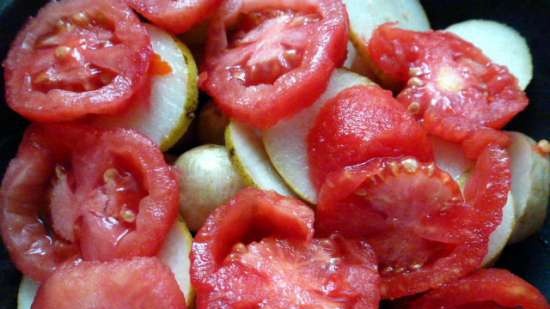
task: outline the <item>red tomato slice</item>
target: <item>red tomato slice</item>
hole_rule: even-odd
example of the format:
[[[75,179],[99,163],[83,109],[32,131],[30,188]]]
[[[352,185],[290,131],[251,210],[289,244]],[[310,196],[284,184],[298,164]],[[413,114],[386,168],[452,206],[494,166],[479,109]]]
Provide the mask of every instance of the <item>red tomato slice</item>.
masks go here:
[[[152,51],[149,35],[136,16],[125,4],[116,0],[64,0],[50,2],[20,31],[9,52],[5,62],[6,98],[10,107],[25,117],[35,121],[63,121],[75,119],[88,114],[103,114],[116,112],[130,103],[129,99],[145,80]]]
[[[154,24],[174,33],[179,34],[188,30],[193,26],[204,20],[215,12],[217,7],[221,4],[222,0],[160,0],[127,0],[128,4],[137,11]]]
[[[516,79],[505,67],[494,64],[475,46],[451,33],[443,32],[420,32],[398,29],[392,24],[384,24],[375,31],[369,43],[369,51],[372,56],[374,64],[388,77],[406,86],[398,96],[398,100],[420,119],[431,134],[438,136],[453,142],[461,142],[469,138],[482,128],[500,129],[528,105],[528,100],[525,94],[519,87]],[[497,136],[489,142],[502,142],[501,138]]]
[[[296,1],[278,1],[230,0],[224,5],[219,17],[213,19],[210,25],[205,63],[200,79],[200,86],[213,97],[222,110],[235,119],[259,128],[266,128],[312,104],[325,89],[332,70],[343,63],[346,53],[345,46],[348,39],[348,20],[345,8],[340,0]]]
[[[506,270],[500,269],[485,269],[461,279],[445,285],[426,294],[408,304],[407,308],[416,309],[434,309],[447,308],[466,309],[485,308],[504,309],[508,308],[537,309],[548,309],[550,306],[540,291],[527,282]]]
[[[60,264],[73,261],[81,256],[85,259],[101,259],[126,258],[138,255],[155,255],[177,214],[178,204],[178,194],[175,176],[166,164],[160,151],[146,138],[128,130],[102,131],[85,126],[67,125],[33,125],[26,132],[16,158],[12,160],[3,179],[0,203],[0,223],[3,239],[13,260],[22,272],[37,281],[42,281],[52,273]]]
[[[317,214],[317,229],[320,235],[326,235],[337,231],[348,237],[358,237],[367,240],[377,255],[382,280],[381,289],[382,297],[392,299],[419,293],[456,279],[480,267],[488,248],[489,236],[500,222],[502,213],[497,214],[496,208],[501,211],[504,203],[496,205],[494,194],[501,196],[501,192],[496,193],[491,189],[481,189],[476,195],[466,194],[467,203],[463,198],[458,184],[447,174],[431,163],[421,163],[410,157],[398,158],[376,158],[360,165],[350,166],[329,175],[321,190]],[[481,177],[495,160],[481,160],[478,165],[472,186],[483,188],[501,182],[492,177]],[[497,185],[495,190],[503,189]]]
[[[422,161],[430,161],[433,157],[431,145],[424,130],[403,108],[392,96],[391,92],[383,90],[377,86],[356,86],[343,91],[326,104],[320,112],[308,136],[308,153],[312,179],[318,188],[322,185],[328,173],[340,169],[345,166],[360,163],[375,157],[411,155]]]
[[[143,308],[185,309],[186,305],[184,297],[178,286],[175,278],[170,269],[156,258],[138,258],[131,260],[110,262],[106,263],[94,262],[83,262],[78,265],[59,269],[40,286],[31,309],[97,309],[101,308],[118,309]]]

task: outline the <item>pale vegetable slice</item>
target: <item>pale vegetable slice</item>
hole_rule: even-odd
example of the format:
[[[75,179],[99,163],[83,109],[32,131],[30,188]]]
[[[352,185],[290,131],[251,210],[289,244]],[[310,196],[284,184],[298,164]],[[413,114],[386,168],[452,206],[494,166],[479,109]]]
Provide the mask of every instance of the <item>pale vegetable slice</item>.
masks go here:
[[[517,222],[510,241],[512,243],[522,240],[531,235],[541,228],[544,223],[547,211],[547,207],[550,190],[550,161],[548,156],[543,155],[537,151],[535,141],[523,134],[518,132],[508,132],[511,139],[511,144],[508,149],[511,159],[512,183],[512,190],[515,201],[514,205]]]
[[[36,282],[32,281],[29,277],[23,276],[19,286],[17,300],[18,305],[17,306],[18,309],[31,309],[32,304],[33,302],[39,286]]]
[[[231,160],[237,170],[244,180],[247,185],[266,190],[273,190],[283,195],[289,196],[293,195],[292,191],[289,189],[271,164],[270,160],[265,151],[260,135],[252,129],[244,125],[232,121],[227,127],[225,133],[225,143],[230,155]]]
[[[432,144],[434,155],[435,164],[450,175],[463,187],[465,182],[465,177],[467,177],[469,172],[473,167],[475,162],[466,158],[462,149],[461,145],[449,142],[437,137],[430,136],[430,140]]]
[[[472,43],[482,50],[484,54],[496,63],[508,67],[509,71],[518,79],[521,88],[525,89],[533,77],[533,63],[531,54],[525,38],[514,29],[504,24],[495,21],[485,20],[468,20],[452,25],[445,29]]]
[[[181,155],[176,161],[175,166],[179,171],[180,197],[180,210],[190,230],[196,231],[201,227],[208,216],[214,209],[223,204],[236,194],[245,185],[241,177],[232,164],[228,152],[224,146],[216,145],[204,145],[192,149]]]
[[[500,254],[508,242],[511,236],[516,222],[514,208],[514,198],[512,192],[509,192],[507,201],[505,205],[502,210],[502,221],[492,234],[491,234],[488,248],[488,252],[483,261],[484,266],[492,265],[498,258]]]
[[[151,37],[153,50],[160,58],[164,62],[170,66],[171,73],[152,76],[150,81],[149,88],[144,88],[143,92],[137,93],[133,99],[135,101],[129,109],[120,114],[109,116],[102,116],[94,119],[94,123],[101,126],[133,128],[148,137],[159,146],[163,151],[168,149],[176,143],[184,134],[195,116],[194,112],[197,106],[198,99],[197,76],[197,68],[192,55],[188,48],[174,37],[161,29],[150,25],[146,25]]]
[[[192,308],[194,301],[195,294],[191,285],[190,270],[190,255],[193,239],[191,234],[183,220],[179,218],[177,219],[169,233],[162,248],[159,253],[158,256],[172,271],[181,290],[185,297],[188,308]]]
[[[345,61],[343,65],[344,68],[349,70],[355,73],[366,76],[370,76],[373,74],[370,69],[368,65],[363,58],[359,54],[359,53],[351,41],[349,41],[347,45],[347,56]]]
[[[316,204],[317,200],[317,192],[310,178],[310,174],[308,156],[307,137],[317,115],[326,102],[343,90],[356,85],[367,85],[372,83],[370,80],[362,76],[343,69],[337,69],[332,75],[326,90],[314,104],[289,118],[281,121],[276,125],[263,133],[263,141],[268,155],[273,165],[290,188],[301,198],[312,204]]]

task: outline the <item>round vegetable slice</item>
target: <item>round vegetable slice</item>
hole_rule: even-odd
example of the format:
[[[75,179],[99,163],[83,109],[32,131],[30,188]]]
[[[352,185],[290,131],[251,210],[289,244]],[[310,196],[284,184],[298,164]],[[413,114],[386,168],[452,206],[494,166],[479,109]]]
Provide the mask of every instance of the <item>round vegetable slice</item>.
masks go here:
[[[499,309],[512,308],[535,309],[546,309],[550,307],[543,294],[533,286],[527,282],[506,270],[500,269],[485,269],[431,291],[415,300],[410,302],[405,308],[424,309],[455,308],[492,308]]]
[[[343,91],[326,103],[319,113],[311,130],[308,137],[308,153],[312,179],[317,188],[322,185],[327,174],[346,166],[360,163],[375,157],[412,155],[421,161],[430,161],[433,156],[430,142],[425,131],[405,110],[392,96],[390,92],[373,85],[371,86],[356,86]]]
[[[31,309],[31,307],[38,289],[39,285],[31,279],[25,276],[21,280],[18,290],[17,301],[17,309]]]
[[[59,269],[42,284],[39,289],[32,307],[34,309],[49,309],[80,308],[85,309],[108,308],[116,309],[137,308],[153,308],[182,309],[186,308],[185,300],[170,269],[164,265],[156,258],[136,258],[131,260],[123,260],[111,262],[83,262],[78,265]]]
[[[237,121],[259,128],[266,128],[310,105],[316,100],[326,87],[332,71],[344,62],[346,55],[346,49],[341,47],[346,45],[348,30],[347,15],[343,4],[339,1],[322,0],[318,1],[268,1],[236,0],[227,2],[221,10],[218,17],[213,19],[210,25],[205,63],[200,76],[200,87],[211,95],[222,110]]]
[[[369,43],[369,51],[376,66],[383,71],[386,76],[406,86],[398,96],[398,100],[413,114],[419,118],[430,133],[453,142],[466,142],[467,156],[475,158],[488,143],[497,143],[505,146],[508,141],[505,135],[492,129],[500,129],[518,113],[527,106],[528,100],[524,92],[520,89],[516,78],[504,67],[494,64],[477,48],[468,42],[451,33],[443,32],[418,32],[400,29],[391,24],[384,24],[375,31]]]
[[[127,0],[128,4],[134,9],[144,16],[154,24],[176,34],[182,33],[188,30],[193,26],[210,16],[222,2],[222,0],[201,0],[199,1],[193,0]]]
[[[164,161],[162,154],[149,140],[132,131],[122,130],[106,131],[78,125],[32,125],[26,132],[16,157],[10,164],[3,180],[0,219],[3,239],[18,268],[26,275],[39,282],[43,280],[61,264],[79,258],[104,260],[156,254],[177,215],[178,192],[175,176]]]
[[[458,278],[480,267],[488,252],[489,238],[502,220],[502,210],[507,200],[507,194],[510,190],[506,155],[496,149],[489,149],[480,157],[473,175],[466,187],[465,200],[457,183],[447,174],[431,163],[422,163],[411,157],[393,158],[376,158],[359,165],[346,167],[329,175],[320,192],[320,200],[317,210],[317,229],[320,235],[326,235],[337,231],[348,237],[359,237],[367,240],[377,255],[382,279],[381,289],[383,297],[393,299],[422,292]]]
[[[6,86],[6,98],[10,107],[25,117],[35,121],[65,121],[74,119],[90,114],[111,114],[117,112],[130,103],[129,99],[144,82],[152,53],[149,35],[136,16],[123,2],[117,1],[64,0],[49,2],[19,33],[10,50],[4,63]]]

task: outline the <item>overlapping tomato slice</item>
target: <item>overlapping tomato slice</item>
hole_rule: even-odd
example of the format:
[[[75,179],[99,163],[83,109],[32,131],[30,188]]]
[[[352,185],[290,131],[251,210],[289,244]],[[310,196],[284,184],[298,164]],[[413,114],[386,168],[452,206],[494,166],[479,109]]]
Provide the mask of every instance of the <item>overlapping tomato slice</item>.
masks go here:
[[[281,196],[273,192],[245,188],[229,204],[216,209],[196,236],[191,256],[192,264],[191,268],[192,282],[197,292],[197,308],[256,308],[260,307],[289,308],[321,307],[326,308],[377,308],[379,297],[379,280],[374,255],[367,242],[345,239],[336,235],[323,239],[313,239],[313,211],[296,199]]]
[[[174,174],[164,161],[162,154],[153,143],[135,132],[121,129],[109,131],[74,125],[32,125],[26,132],[16,157],[10,164],[2,183],[0,206],[0,223],[3,239],[13,260],[22,272],[37,281],[42,281],[63,263],[68,263],[77,259],[106,260],[156,254],[177,214],[178,204],[178,189]]]
[[[58,270],[41,285],[32,306],[33,309],[72,309],[76,308],[89,309],[107,308],[112,309],[147,308],[186,309],[185,297],[180,290],[174,276],[168,267],[163,264],[156,258],[136,258],[131,260],[100,263],[101,262],[83,262],[78,265],[62,268]]]
[[[425,291],[461,277],[480,267],[487,250],[490,235],[502,220],[502,212],[510,187],[509,163],[505,151],[493,145],[484,151],[476,165],[476,170],[467,186],[464,199],[458,185],[451,177],[432,163],[422,163],[411,157],[391,158],[376,158],[359,165],[346,167],[330,174],[321,189],[316,226],[320,236],[338,232],[348,237],[358,237],[366,240],[373,248],[377,256],[382,280],[381,291],[384,298],[397,298]]]
[[[120,110],[130,103],[129,99],[145,80],[152,51],[149,35],[135,14],[120,0],[64,0],[50,2],[19,32],[4,63],[6,87],[6,98],[10,107],[25,117],[34,121],[67,121],[91,114],[113,113]]]
[[[268,128],[288,116],[313,103],[322,93],[334,68],[342,64],[346,54],[345,46],[348,39],[348,23],[346,9],[340,0],[298,1],[275,1],[230,0],[226,2],[217,17],[212,20],[209,31],[205,63],[200,78],[200,85],[230,117],[259,128]]]
[[[346,166],[360,163],[376,157],[411,155],[422,161],[430,161],[433,157],[431,146],[425,131],[405,110],[392,96],[391,92],[383,90],[377,86],[356,86],[343,91],[324,105],[317,118],[308,136],[308,153],[312,179],[317,187],[321,186],[327,174]]]
[[[517,308],[528,309],[548,309],[550,306],[543,295],[533,286],[527,282],[506,270],[498,269],[485,269],[453,282],[446,284],[439,288],[429,292],[403,307],[413,309],[436,309],[445,308],[468,309],[484,309],[488,308],[495,309]]]
[[[369,51],[376,66],[382,71],[386,78],[392,79],[405,87],[398,96],[398,100],[413,114],[420,118],[430,133],[453,142],[462,142],[468,139],[467,154],[471,157],[476,157],[483,150],[483,146],[492,143],[504,145],[508,142],[506,136],[492,129],[500,129],[528,105],[528,100],[525,94],[520,88],[516,79],[505,67],[494,64],[475,46],[451,33],[443,32],[418,32],[400,29],[391,24],[384,24],[375,31],[369,43]],[[483,139],[485,143],[476,145],[473,141]],[[477,135],[482,130],[481,136]]]

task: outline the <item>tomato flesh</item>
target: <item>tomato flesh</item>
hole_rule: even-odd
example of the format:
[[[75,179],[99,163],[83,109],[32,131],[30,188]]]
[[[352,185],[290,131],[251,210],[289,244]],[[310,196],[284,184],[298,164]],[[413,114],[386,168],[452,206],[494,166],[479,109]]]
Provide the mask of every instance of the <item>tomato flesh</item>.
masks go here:
[[[461,142],[472,137],[479,129],[500,129],[528,105],[528,100],[524,92],[520,89],[516,78],[504,67],[494,64],[476,47],[453,34],[445,32],[418,32],[400,29],[391,24],[384,24],[375,31],[369,43],[369,51],[375,64],[388,77],[405,86],[397,98],[410,112],[423,121],[424,126],[432,134],[453,142]],[[496,143],[506,146],[501,137],[484,135],[487,140],[485,144]],[[473,151],[474,155],[479,153],[479,146],[477,152]]]
[[[10,107],[25,117],[35,121],[63,121],[72,120],[90,114],[115,113],[130,104],[130,97],[144,83],[152,53],[152,49],[149,35],[138,19],[123,2],[102,0],[98,1],[81,0],[71,1],[65,0],[50,3],[40,10],[37,16],[33,19],[20,31],[9,52],[5,62],[6,98]]]
[[[500,269],[484,269],[468,276],[429,292],[416,300],[410,302],[407,308],[424,309],[437,309],[441,308],[458,309],[479,309],[483,308],[498,309],[514,308],[533,309],[545,309],[550,308],[550,306],[540,291],[530,284],[506,270]]]
[[[185,297],[180,290],[174,276],[168,267],[163,264],[156,258],[137,258],[131,260],[102,263],[96,262],[83,262],[78,265],[59,269],[40,286],[32,306],[33,309],[50,309],[79,308],[86,309],[109,308],[115,309],[148,308],[186,309]]]
[[[317,99],[325,88],[332,70],[343,63],[346,51],[342,47],[347,41],[347,16],[344,5],[339,1],[322,0],[317,2],[281,1],[245,1],[228,1],[217,18],[210,25],[205,63],[200,78],[200,86],[213,97],[222,110],[235,119],[259,128],[266,128],[310,105]]]
[[[431,145],[424,130],[403,108],[392,96],[390,92],[383,90],[377,86],[356,86],[342,91],[322,108],[308,136],[308,153],[312,179],[318,188],[322,185],[327,174],[346,166],[360,163],[376,157],[410,155],[422,161],[430,161],[433,157]]]
[[[3,239],[13,260],[22,272],[40,283],[62,264],[82,258],[88,260],[106,260],[153,255],[158,251],[166,234],[177,216],[178,204],[178,188],[174,174],[164,161],[162,154],[150,141],[135,132],[121,129],[106,131],[78,125],[32,125],[27,131],[19,149],[17,157],[11,162],[2,183],[0,221]]]

